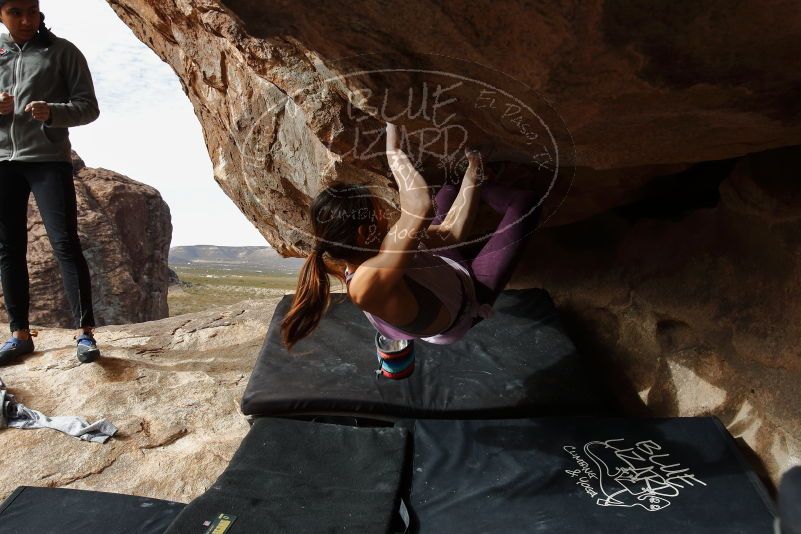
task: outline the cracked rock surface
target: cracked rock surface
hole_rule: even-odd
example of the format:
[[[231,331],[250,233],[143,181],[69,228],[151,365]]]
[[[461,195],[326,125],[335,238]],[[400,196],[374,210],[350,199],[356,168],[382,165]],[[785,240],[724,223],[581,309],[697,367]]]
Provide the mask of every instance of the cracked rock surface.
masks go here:
[[[0,472],[0,500],[8,496],[17,486],[24,485],[86,489],[123,493],[186,502],[202,493],[224,469],[249,427],[238,406],[279,297],[255,301],[248,301],[203,312],[139,324],[98,328],[95,335],[104,356],[96,363],[80,365],[76,358],[72,330],[44,329],[36,340],[36,352],[15,365],[0,367],[0,375],[21,403],[50,415],[80,415],[91,421],[106,417],[119,428],[118,434],[104,445],[85,442],[51,430],[28,430],[6,429],[0,431],[0,450],[5,451]]]
[[[382,127],[386,118],[415,130],[446,125],[467,133],[471,144],[498,142],[498,159],[525,161],[531,148],[504,104],[491,113],[471,81],[445,93],[456,101],[441,109],[441,121],[430,114],[403,113],[411,98],[415,113],[423,100],[433,107],[436,86],[452,87],[454,79],[433,79],[425,100],[419,70],[454,73],[486,84],[493,95],[508,89],[529,105],[532,90],[552,104],[554,115],[535,109],[553,134],[562,120],[573,141],[559,137],[560,151],[570,164],[569,143],[575,146],[576,181],[551,224],[579,221],[642,197],[658,177],[678,172],[694,162],[723,159],[801,143],[801,116],[798,97],[801,75],[790,52],[801,47],[801,16],[792,2],[777,0],[716,1],[671,3],[590,1],[574,3],[472,0],[449,2],[422,0],[399,5],[371,0],[294,2],[289,0],[107,0],[111,7],[139,38],[175,70],[202,126],[216,181],[276,250],[290,256],[305,256],[310,246],[306,208],[321,188],[336,179],[386,188],[391,199],[394,185],[381,158],[363,158],[373,131]],[[534,117],[524,119],[544,139]],[[386,68],[404,71],[388,75]]]

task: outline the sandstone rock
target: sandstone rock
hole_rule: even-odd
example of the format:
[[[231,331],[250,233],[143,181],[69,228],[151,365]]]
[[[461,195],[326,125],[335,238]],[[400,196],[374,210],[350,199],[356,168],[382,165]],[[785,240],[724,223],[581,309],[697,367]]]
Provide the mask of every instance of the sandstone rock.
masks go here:
[[[168,316],[167,300],[168,274],[167,259],[172,230],[169,209],[155,189],[108,170],[87,168],[78,156],[74,154],[75,182],[78,205],[78,224],[83,250],[91,272],[95,319],[98,325],[131,323],[157,319]],[[74,327],[74,322],[62,283],[59,267],[49,242],[35,202],[29,202],[29,236],[28,261],[31,284],[31,323],[35,325]],[[0,302],[1,319],[6,321],[5,310]]]
[[[664,416],[716,415],[756,453],[775,482],[785,469],[801,462],[801,432],[799,384],[801,380],[801,284],[801,146],[751,155],[737,160],[704,167],[705,174],[727,176],[719,186],[720,197],[709,207],[686,207],[668,200],[606,214],[572,225],[539,231],[528,250],[526,264],[519,268],[516,286],[540,285],[549,289],[575,332],[583,351],[593,357],[633,412],[641,398],[644,405],[640,413]]]
[[[249,428],[237,407],[278,299],[271,298],[148,323],[100,328],[95,333],[104,356],[95,364],[81,364],[76,360],[72,330],[44,329],[37,340],[37,352],[15,365],[0,368],[3,379],[20,402],[51,415],[81,415],[90,420],[106,417],[120,429],[117,436],[104,445],[83,442],[51,430],[0,430],[0,448],[7,459],[13,456],[17,461],[4,461],[0,476],[0,499],[6,498],[18,485],[27,485],[100,490],[187,502],[202,493],[223,470]]]
[[[403,112],[412,96],[420,99],[423,82],[432,82],[426,101],[433,106],[436,84],[453,78],[404,70],[409,69],[455,73],[485,83],[494,96],[507,89],[543,119],[547,129],[531,121],[553,165],[558,147],[564,180],[549,209],[558,208],[569,185],[570,165],[577,165],[575,184],[551,224],[577,221],[639,198],[655,177],[676,172],[694,162],[734,157],[762,150],[801,143],[801,115],[797,96],[801,75],[786,51],[799,49],[801,17],[790,2],[749,0],[732,7],[728,1],[667,3],[589,1],[575,5],[477,1],[444,4],[427,0],[395,6],[370,1],[297,3],[286,0],[109,0],[110,5],[140,38],[176,70],[201,122],[218,183],[277,250],[287,255],[304,255],[309,243],[306,207],[320,188],[336,178],[375,185],[389,200],[395,197],[381,157],[365,157],[363,149],[377,137],[368,133],[381,127],[386,116]],[[531,148],[506,108],[490,110],[487,99],[479,100],[480,86],[472,81],[444,92],[458,99],[439,110],[463,131],[473,145],[496,141],[496,158],[530,162]],[[439,121],[407,113],[395,121],[419,131]],[[420,162],[432,177],[446,158],[430,157]],[[430,150],[442,150],[442,140],[434,140]],[[557,135],[547,142],[546,130]]]

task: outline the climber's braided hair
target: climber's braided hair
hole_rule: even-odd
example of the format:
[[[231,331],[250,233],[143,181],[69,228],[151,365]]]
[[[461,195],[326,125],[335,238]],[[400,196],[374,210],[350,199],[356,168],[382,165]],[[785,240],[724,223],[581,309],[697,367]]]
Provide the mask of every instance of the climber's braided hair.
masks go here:
[[[312,251],[299,273],[298,285],[291,308],[281,323],[283,344],[290,350],[295,343],[310,334],[317,326],[330,303],[330,285],[328,274],[345,283],[344,266],[331,268],[325,263],[324,254],[334,261],[353,260],[361,254],[356,239],[360,225],[374,225],[377,216],[369,189],[365,186],[340,183],[335,183],[322,191],[316,196],[310,207],[311,224],[314,240]]]
[[[45,14],[40,12],[41,19],[37,34],[34,40],[40,43],[45,46],[48,46],[52,44],[54,35],[51,33],[50,29],[45,26]],[[0,0],[0,10],[6,4],[10,1],[14,0]],[[37,0],[36,4],[39,5],[38,0]]]

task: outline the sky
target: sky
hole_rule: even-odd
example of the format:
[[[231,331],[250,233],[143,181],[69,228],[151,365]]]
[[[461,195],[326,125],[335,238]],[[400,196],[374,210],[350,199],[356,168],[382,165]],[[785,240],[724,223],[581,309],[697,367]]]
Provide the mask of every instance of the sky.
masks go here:
[[[74,43],[86,56],[93,78],[101,112],[99,119],[88,125],[69,129],[73,147],[89,167],[104,167],[156,188],[170,207],[173,227],[172,246],[208,244],[231,246],[259,245],[268,246],[266,241],[213,180],[212,165],[205,146],[200,125],[174,71],[136,37],[104,0],[41,0],[40,6],[53,33]]]

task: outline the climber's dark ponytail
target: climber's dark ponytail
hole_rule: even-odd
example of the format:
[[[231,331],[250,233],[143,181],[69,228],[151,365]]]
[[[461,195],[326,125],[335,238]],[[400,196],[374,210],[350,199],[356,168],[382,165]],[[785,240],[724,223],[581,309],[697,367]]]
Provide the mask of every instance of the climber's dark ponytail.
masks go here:
[[[40,12],[41,20],[36,38],[35,39],[40,43],[45,46],[49,46],[53,44],[53,38],[54,36],[51,32],[45,25],[45,14]]]
[[[330,284],[328,276],[329,272],[323,258],[324,253],[321,248],[315,247],[300,270],[297,288],[292,305],[282,322],[282,341],[290,351],[295,343],[310,334],[318,325],[325,311],[330,304]]]
[[[343,261],[351,259],[360,254],[356,238],[360,225],[370,228],[376,223],[377,217],[369,189],[361,185],[352,185],[339,182],[331,185],[316,196],[310,207],[310,218],[314,239],[312,251],[299,273],[297,289],[290,309],[282,321],[282,341],[290,351],[295,343],[307,336],[317,327],[331,301],[329,274],[345,284]],[[324,258],[327,253],[333,265],[327,265]]]

